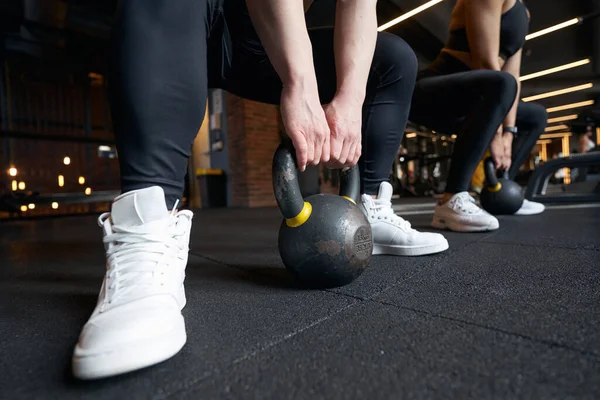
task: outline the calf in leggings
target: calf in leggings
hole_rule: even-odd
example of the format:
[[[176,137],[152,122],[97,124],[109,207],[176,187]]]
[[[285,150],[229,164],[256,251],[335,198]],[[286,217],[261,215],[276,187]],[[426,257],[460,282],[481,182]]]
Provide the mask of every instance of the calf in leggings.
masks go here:
[[[458,0],[453,11],[450,27],[450,38],[434,62],[418,74],[410,116],[411,121],[441,132],[457,134],[445,192],[434,211],[433,226],[458,231],[482,231],[498,229],[499,223],[497,219],[478,207],[468,192],[471,177],[488,147],[494,160],[497,169],[508,170],[511,180],[515,177],[520,167],[525,161],[546,125],[547,117],[545,109],[539,105],[518,101],[520,90],[519,79],[522,49],[529,26],[529,12],[520,0]],[[519,213],[528,214],[544,211],[541,204],[526,201]]]
[[[185,306],[184,279],[192,215],[189,210],[176,210],[184,188],[184,180],[192,143],[203,119],[208,87],[222,88],[244,98],[280,105],[284,124],[295,147],[300,169],[321,163],[337,168],[355,165],[359,160],[363,190],[360,205],[372,223],[377,254],[417,255],[439,252],[449,248],[446,240],[441,234],[417,232],[391,210],[391,187],[387,180],[406,125],[417,71],[416,58],[409,46],[397,36],[376,32],[376,1],[347,0],[338,2],[335,28],[307,32],[304,13],[310,5],[297,1],[257,0],[179,0],[176,5],[170,0],[128,0],[121,3],[114,32],[114,45],[109,78],[109,87],[121,173],[122,194],[112,203],[111,212],[99,217],[106,248],[107,270],[96,307],[82,331],[73,354],[73,374],[82,379],[102,378],[150,366],[174,356],[186,343],[186,332],[181,310]]]

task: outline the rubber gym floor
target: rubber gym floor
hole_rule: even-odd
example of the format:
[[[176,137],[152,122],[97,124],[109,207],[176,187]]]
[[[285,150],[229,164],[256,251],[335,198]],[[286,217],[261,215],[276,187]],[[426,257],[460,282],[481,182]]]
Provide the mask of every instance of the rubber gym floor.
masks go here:
[[[410,258],[375,256],[369,269],[353,284],[339,289],[319,291],[297,289],[282,266],[277,249],[277,231],[281,216],[275,208],[244,210],[221,209],[198,211],[195,216],[186,282],[188,302],[184,310],[189,342],[177,356],[157,366],[122,376],[96,382],[79,382],[70,377],[70,356],[80,330],[93,308],[105,269],[100,231],[93,216],[1,223],[0,256],[0,399],[19,399],[372,399],[441,398],[464,399],[600,399],[600,205],[552,206],[542,215],[526,217],[501,217],[501,229],[490,233],[462,234],[446,232],[451,249],[438,255]],[[403,200],[394,207],[418,229],[428,229],[433,204]]]

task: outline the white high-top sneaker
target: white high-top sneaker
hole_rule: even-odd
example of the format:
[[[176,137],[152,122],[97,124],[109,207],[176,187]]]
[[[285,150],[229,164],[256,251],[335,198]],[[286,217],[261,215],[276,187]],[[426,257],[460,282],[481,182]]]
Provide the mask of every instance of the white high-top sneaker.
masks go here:
[[[448,229],[458,232],[477,232],[494,230],[499,228],[499,223],[498,219],[481,208],[476,203],[474,198],[467,192],[461,192],[452,196],[446,203],[436,205],[433,218],[432,226],[439,229]]]
[[[104,232],[107,271],[101,287],[97,305],[81,333],[74,351],[72,363],[74,376],[83,379],[101,378],[132,371],[164,361],[179,352],[186,342],[186,330],[181,310],[186,302],[183,283],[188,256],[192,215],[190,211],[176,211],[176,203],[171,213],[167,209],[162,188],[153,187],[125,193],[116,198],[112,206],[112,212],[103,214],[98,221]]]
[[[545,207],[542,203],[530,201],[526,199],[525,199],[521,207],[515,214],[516,215],[533,215],[542,213],[545,209]]]
[[[362,194],[360,207],[371,224],[373,236],[373,255],[385,254],[407,256],[417,256],[437,253],[448,249],[448,242],[441,234],[437,233],[420,232],[411,228],[411,224],[396,214],[391,206],[391,200],[393,188],[387,181],[380,184],[377,200],[366,194]]]

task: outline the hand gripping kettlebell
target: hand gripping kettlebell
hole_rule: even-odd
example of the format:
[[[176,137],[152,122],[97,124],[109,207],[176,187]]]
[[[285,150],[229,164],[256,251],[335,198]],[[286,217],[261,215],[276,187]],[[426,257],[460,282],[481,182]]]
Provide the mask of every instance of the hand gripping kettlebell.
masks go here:
[[[483,208],[491,214],[496,215],[502,215],[513,214],[520,209],[523,203],[524,199],[522,192],[522,188],[515,182],[509,179],[507,170],[503,172],[503,178],[497,179],[493,158],[489,157],[484,160],[485,181],[485,185],[480,194],[480,202]]]
[[[284,141],[278,148],[274,156],[272,175],[275,196],[280,210],[284,218],[280,227],[278,243],[280,255],[285,266],[303,285],[315,288],[327,288],[343,286],[353,281],[362,274],[369,264],[373,247],[371,226],[363,213],[356,204],[360,194],[360,174],[357,166],[345,171],[340,171],[340,195],[324,194],[316,194],[303,199],[298,180],[298,172],[295,160],[295,152],[290,142]]]

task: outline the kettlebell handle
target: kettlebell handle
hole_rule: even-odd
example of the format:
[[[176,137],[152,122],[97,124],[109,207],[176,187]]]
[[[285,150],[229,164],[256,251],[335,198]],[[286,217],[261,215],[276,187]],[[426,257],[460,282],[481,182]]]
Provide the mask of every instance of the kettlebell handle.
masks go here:
[[[274,192],[279,209],[286,220],[292,220],[298,218],[302,220],[302,215],[311,214],[310,204],[304,202],[300,188],[298,177],[298,171],[295,156],[295,151],[290,139],[284,139],[278,147],[275,153],[273,161],[272,175]],[[360,195],[360,173],[357,165],[355,167],[340,171],[340,195],[346,198],[356,204]]]
[[[492,191],[499,191],[502,186],[497,177],[494,162],[492,158],[493,157],[489,157],[484,160],[484,167],[485,177],[486,189]]]
[[[340,170],[340,190],[339,195],[351,201],[355,204],[358,202],[360,195],[360,172],[357,164],[349,169],[344,169]]]

